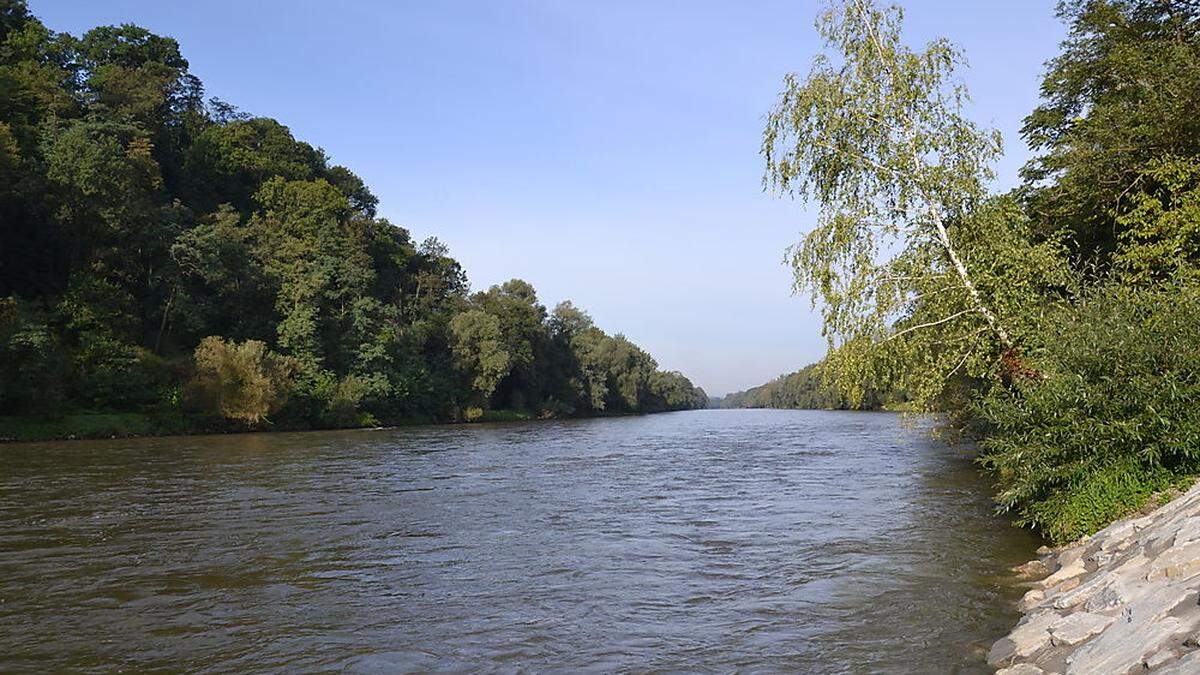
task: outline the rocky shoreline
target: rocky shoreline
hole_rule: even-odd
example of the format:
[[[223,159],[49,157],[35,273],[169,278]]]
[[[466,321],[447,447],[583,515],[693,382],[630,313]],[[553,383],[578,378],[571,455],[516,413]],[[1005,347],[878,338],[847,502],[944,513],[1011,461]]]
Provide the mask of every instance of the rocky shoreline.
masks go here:
[[[1025,616],[1011,632],[992,646],[987,660],[1001,675],[1163,673],[1200,673],[1200,482],[1185,494],[1144,515],[1116,522],[1094,535],[1059,550],[1041,549],[1041,557],[1016,570],[1034,581],[1019,605]]]

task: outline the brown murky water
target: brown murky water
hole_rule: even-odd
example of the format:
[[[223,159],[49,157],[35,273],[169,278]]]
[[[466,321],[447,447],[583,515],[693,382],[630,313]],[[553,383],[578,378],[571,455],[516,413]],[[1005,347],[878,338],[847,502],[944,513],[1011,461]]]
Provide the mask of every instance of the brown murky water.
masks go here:
[[[698,411],[641,417],[516,424],[0,446],[0,671],[158,669],[239,672],[276,670],[429,671],[743,671],[943,673],[984,671],[980,653],[1016,621],[1006,569],[1029,558],[1038,542],[992,515],[984,484],[962,458],[890,414],[789,411]]]

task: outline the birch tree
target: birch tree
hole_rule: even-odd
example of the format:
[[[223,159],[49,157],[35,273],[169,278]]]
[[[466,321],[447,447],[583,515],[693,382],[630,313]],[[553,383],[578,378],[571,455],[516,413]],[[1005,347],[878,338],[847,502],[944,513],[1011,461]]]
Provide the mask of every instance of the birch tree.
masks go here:
[[[936,39],[917,52],[901,42],[902,9],[880,7],[870,0],[845,0],[829,6],[816,21],[825,47],[804,79],[789,73],[777,103],[768,116],[761,149],[766,164],[764,186],[782,195],[811,201],[820,209],[817,224],[789,253],[797,292],[809,292],[821,309],[831,350],[830,373],[853,400],[861,396],[865,378],[907,386],[919,402],[928,402],[956,372],[979,374],[1019,347],[1011,310],[1029,304],[1021,291],[1047,285],[1036,265],[1057,269],[1053,242],[1035,248],[1023,234],[1024,219],[1012,203],[987,197],[992,162],[1002,153],[999,132],[978,127],[963,113],[968,93],[955,74],[964,61],[961,52],[945,39]]]

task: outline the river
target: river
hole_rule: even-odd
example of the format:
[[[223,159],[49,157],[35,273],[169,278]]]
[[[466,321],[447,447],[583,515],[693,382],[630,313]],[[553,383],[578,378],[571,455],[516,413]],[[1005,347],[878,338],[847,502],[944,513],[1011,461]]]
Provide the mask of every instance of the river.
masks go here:
[[[1020,595],[1007,570],[1031,557],[1038,541],[992,515],[986,486],[961,453],[929,438],[924,426],[887,413],[710,410],[633,417],[486,425],[0,445],[0,671],[99,670],[194,670],[511,671],[986,672],[981,654],[1019,618],[1011,604]]]

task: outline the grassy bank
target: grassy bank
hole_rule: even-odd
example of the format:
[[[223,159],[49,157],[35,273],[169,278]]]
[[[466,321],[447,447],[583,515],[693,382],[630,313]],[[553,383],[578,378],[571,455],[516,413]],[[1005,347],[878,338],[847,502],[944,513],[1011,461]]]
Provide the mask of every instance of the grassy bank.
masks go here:
[[[222,420],[206,416],[175,414],[164,415],[139,412],[78,412],[55,417],[0,416],[0,442],[59,440],[181,435],[205,433],[217,433],[246,430],[237,428]]]

